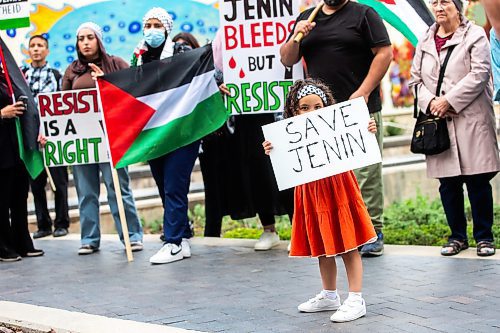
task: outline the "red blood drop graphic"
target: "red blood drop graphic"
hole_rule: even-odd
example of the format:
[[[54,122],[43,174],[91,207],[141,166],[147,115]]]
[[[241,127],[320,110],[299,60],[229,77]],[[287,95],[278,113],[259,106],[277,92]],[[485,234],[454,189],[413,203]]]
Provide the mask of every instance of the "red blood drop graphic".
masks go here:
[[[231,57],[230,61],[229,62],[229,66],[232,70],[233,69],[236,67],[236,62],[234,58],[235,57]]]
[[[242,78],[246,77],[245,76],[245,73],[242,68],[239,73],[239,77]]]

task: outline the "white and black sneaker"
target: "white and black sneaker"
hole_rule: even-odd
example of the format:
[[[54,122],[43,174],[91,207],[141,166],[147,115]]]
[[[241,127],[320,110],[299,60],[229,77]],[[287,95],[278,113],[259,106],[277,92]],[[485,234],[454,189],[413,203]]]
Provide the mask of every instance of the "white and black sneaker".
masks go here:
[[[184,258],[182,249],[182,245],[178,245],[171,243],[166,243],[157,253],[150,258],[150,263],[155,264],[163,264],[181,260]]]
[[[138,252],[143,250],[144,246],[142,242],[140,241],[132,241],[134,242],[130,242],[131,247],[131,251],[134,252]]]

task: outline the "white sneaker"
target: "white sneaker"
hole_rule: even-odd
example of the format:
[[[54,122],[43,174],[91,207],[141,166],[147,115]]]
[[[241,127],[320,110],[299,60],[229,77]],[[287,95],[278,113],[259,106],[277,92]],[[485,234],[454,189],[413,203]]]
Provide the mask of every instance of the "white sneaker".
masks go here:
[[[269,250],[273,247],[279,245],[279,240],[280,242],[279,236],[277,233],[273,232],[264,231],[260,237],[258,242],[254,245],[254,250],[260,251],[264,251]]]
[[[144,247],[142,242],[140,241],[135,241],[130,243],[131,247],[131,251],[133,252],[137,252],[142,251]]]
[[[366,313],[366,307],[364,299],[361,298],[357,300],[352,300],[347,298],[337,311],[331,316],[330,320],[333,322],[346,322],[355,320],[365,315]]]
[[[184,258],[190,258],[191,256],[191,252],[190,243],[189,239],[183,238],[181,244],[182,250],[182,254]]]
[[[78,253],[80,255],[86,255],[91,254],[99,250],[96,248],[88,244],[84,244],[86,245],[83,245],[79,248]]]
[[[313,298],[308,300],[308,301],[303,303],[298,306],[298,310],[302,312],[306,312],[310,313],[313,312],[330,311],[337,310],[341,306],[340,297],[338,296],[333,300],[327,297],[321,292]]]
[[[184,259],[183,258],[182,247],[171,243],[167,243],[154,255],[149,259],[150,263],[155,264],[164,264]]]
[[[291,249],[291,243],[292,242],[288,243],[287,250],[289,253]]]

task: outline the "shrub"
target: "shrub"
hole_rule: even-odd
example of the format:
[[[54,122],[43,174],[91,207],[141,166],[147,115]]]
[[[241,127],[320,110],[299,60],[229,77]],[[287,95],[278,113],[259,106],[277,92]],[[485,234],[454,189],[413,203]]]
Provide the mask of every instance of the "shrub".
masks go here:
[[[391,123],[396,124],[395,119],[396,118],[390,118],[389,120],[389,124],[386,125],[384,127],[384,135],[385,137],[390,136],[394,136],[403,134],[405,130],[403,128],[396,126],[390,124]]]
[[[386,244],[415,245],[428,245],[441,246],[446,242],[450,232],[441,202],[439,198],[432,200],[418,192],[414,198],[394,202],[384,209],[384,240]],[[224,238],[239,238],[258,239],[262,232],[262,225],[257,217],[240,220],[233,220],[228,216],[224,216],[222,224],[222,234]],[[205,224],[205,206],[198,204],[189,212],[189,218],[194,224],[195,236],[202,236]],[[281,240],[289,240],[291,235],[291,226],[288,216],[277,216],[275,226]],[[494,219],[493,232],[496,246],[500,248],[500,205],[494,204]],[[472,217],[470,203],[466,199],[465,206],[465,212],[468,224],[469,245],[476,246],[472,234]],[[162,232],[162,220],[156,220],[151,222],[141,221],[146,231],[153,233]]]
[[[431,200],[427,197],[417,193],[416,197],[408,200],[394,202],[384,210],[384,239],[387,244],[426,245],[442,246],[446,242],[450,232],[441,202],[439,198]],[[495,205],[494,210],[494,219],[493,232],[496,245],[500,246],[500,205]],[[468,221],[468,227],[467,229],[470,246],[475,246],[475,242],[472,235],[472,217],[470,204],[467,199],[465,202],[465,214]]]

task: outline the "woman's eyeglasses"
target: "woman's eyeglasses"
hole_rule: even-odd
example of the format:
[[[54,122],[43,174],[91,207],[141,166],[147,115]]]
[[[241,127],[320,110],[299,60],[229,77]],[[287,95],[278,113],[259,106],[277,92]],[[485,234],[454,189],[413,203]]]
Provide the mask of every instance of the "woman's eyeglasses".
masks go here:
[[[449,0],[444,0],[438,1],[432,0],[434,1],[430,1],[431,6],[434,7],[438,7],[440,4],[442,7],[446,7],[453,3]]]

